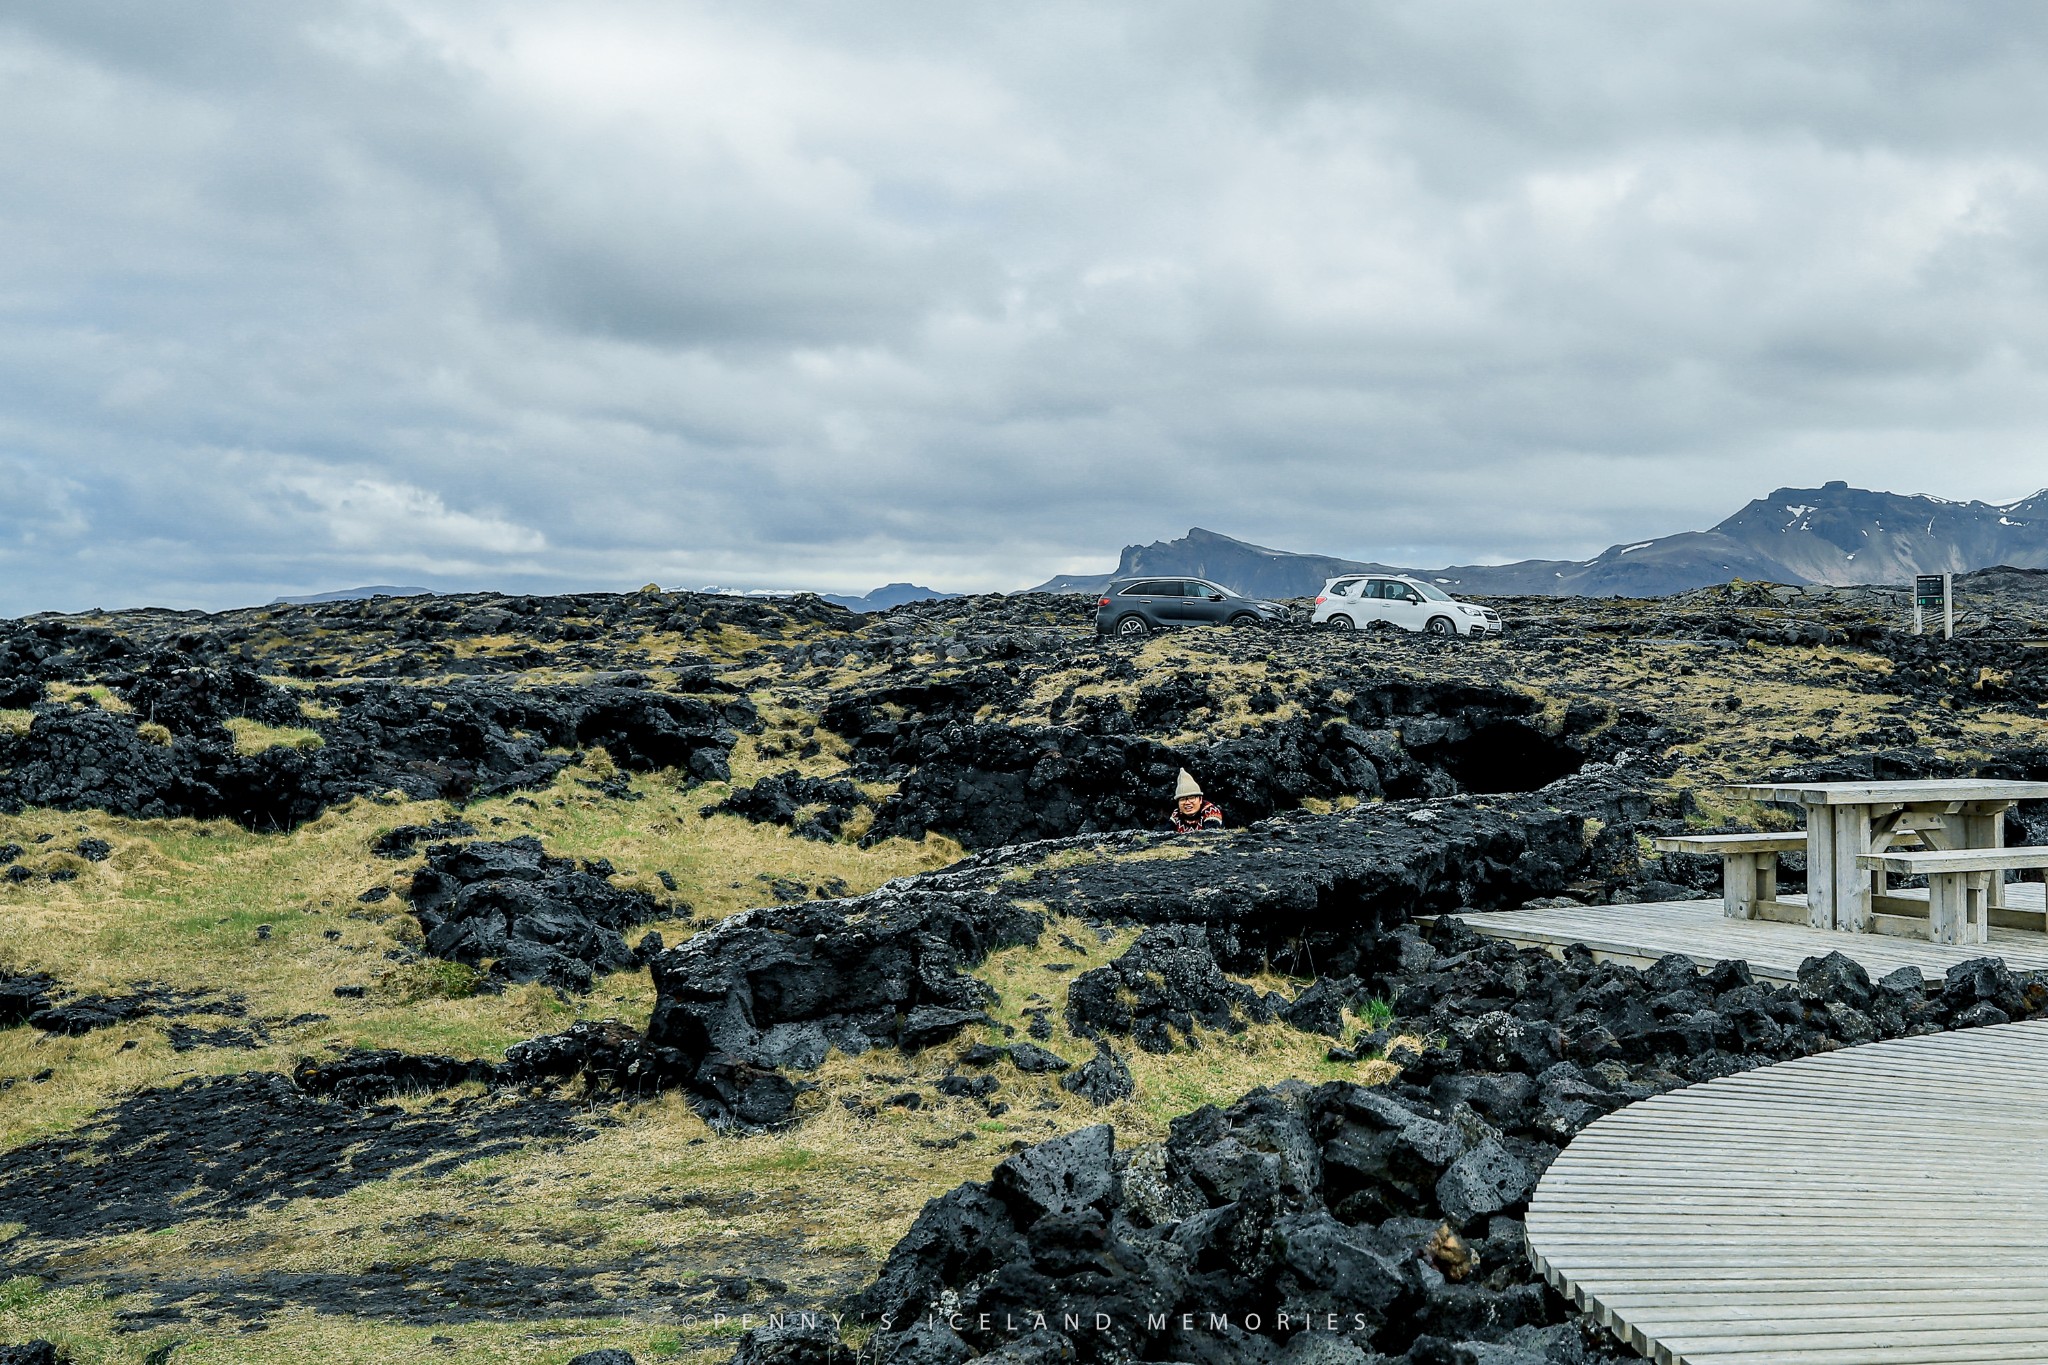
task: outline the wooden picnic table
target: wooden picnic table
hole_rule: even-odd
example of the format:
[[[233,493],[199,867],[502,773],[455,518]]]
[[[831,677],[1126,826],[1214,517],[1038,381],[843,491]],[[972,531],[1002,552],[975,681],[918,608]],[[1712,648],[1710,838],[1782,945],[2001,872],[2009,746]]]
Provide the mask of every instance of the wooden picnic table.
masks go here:
[[[2004,814],[2012,805],[2024,800],[2048,800],[2048,782],[1983,779],[1934,779],[1898,781],[1736,784],[1730,791],[1757,800],[1798,805],[1806,810],[1807,922],[1811,927],[1864,933],[1883,928],[1876,916],[1925,915],[1929,908],[1917,899],[1890,895],[1886,872],[1858,861],[1888,851],[1894,842],[1911,833],[1926,848],[1940,850],[2003,849]],[[1989,909],[2003,908],[2002,876],[1991,880],[1986,900]]]

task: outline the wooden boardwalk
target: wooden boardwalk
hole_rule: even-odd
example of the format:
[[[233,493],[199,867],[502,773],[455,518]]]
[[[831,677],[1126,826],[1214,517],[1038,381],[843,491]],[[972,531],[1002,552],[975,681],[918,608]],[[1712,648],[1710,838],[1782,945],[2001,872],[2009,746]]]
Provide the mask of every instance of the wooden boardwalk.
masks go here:
[[[2048,1020],[1866,1044],[1685,1088],[1625,1108],[1590,1125],[1548,1168],[1533,1197],[1526,1225],[1532,1259],[1554,1286],[1644,1355],[1671,1365],[1955,1365],[2048,1360],[2048,1258],[2040,1254],[2048,1216]]]
[[[1939,945],[1924,940],[1830,931],[1768,920],[1727,919],[1719,900],[1574,907],[1467,914],[1458,917],[1477,931],[1528,946],[1558,949],[1580,942],[1601,957],[1645,965],[1669,953],[1685,953],[1704,965],[1726,958],[1744,959],[1758,978],[1791,981],[1804,959],[1837,950],[1857,961],[1874,979],[1903,966],[1913,966],[1937,982],[1951,965],[1986,956],[2002,957],[2014,969],[2048,969],[2048,935],[1993,927],[1986,945]],[[2044,886],[2039,883],[2010,883],[2006,888],[2008,902],[2014,909],[2042,909]]]

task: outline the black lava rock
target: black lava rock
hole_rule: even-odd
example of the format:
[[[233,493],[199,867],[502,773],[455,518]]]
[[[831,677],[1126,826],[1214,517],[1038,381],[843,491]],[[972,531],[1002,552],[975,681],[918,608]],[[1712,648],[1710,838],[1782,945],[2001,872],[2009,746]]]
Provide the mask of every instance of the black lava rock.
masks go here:
[[[631,969],[639,962],[620,931],[661,914],[658,905],[645,893],[619,888],[569,859],[548,856],[537,838],[523,836],[503,843],[436,844],[428,849],[426,865],[413,877],[408,895],[432,954],[477,967],[489,960],[493,980],[539,981],[569,990],[588,990],[596,973]]]
[[[733,1358],[733,1365],[853,1365],[854,1354],[841,1343],[829,1316],[816,1313],[787,1313],[778,1322],[751,1330],[744,1335]]]
[[[174,1226],[194,1219],[234,1218],[280,1199],[336,1197],[365,1184],[409,1172],[438,1175],[468,1162],[522,1149],[536,1140],[566,1141],[578,1135],[575,1104],[530,1098],[504,1104],[482,1095],[435,1101],[415,1114],[389,1104],[362,1106],[337,1097],[311,1095],[280,1074],[254,1074],[192,1078],[175,1087],[144,1090],[125,1097],[76,1132],[33,1142],[0,1154],[0,1205],[38,1237],[77,1239]],[[96,1173],[90,1182],[78,1178],[87,1166]]]
[[[1000,1086],[995,1076],[985,1075],[971,1077],[950,1073],[939,1078],[933,1086],[942,1094],[956,1098],[980,1099],[994,1093]]]
[[[360,1106],[401,1094],[431,1093],[467,1082],[496,1083],[499,1069],[486,1062],[435,1055],[411,1054],[389,1050],[353,1052],[330,1061],[303,1060],[295,1067],[291,1078],[299,1088],[309,1094],[334,1097]]]
[[[52,1006],[58,982],[52,977],[43,973],[0,974],[0,1027],[10,1027],[23,1023]]]
[[[855,783],[842,779],[811,778],[792,771],[769,776],[749,786],[735,788],[725,801],[703,808],[704,815],[726,813],[738,815],[755,823],[773,823],[792,829],[802,837],[828,842],[838,838],[845,824],[858,809],[874,804]]]
[[[321,689],[317,697],[330,716],[307,720],[294,694],[238,668],[191,668],[148,661],[120,685],[137,709],[123,714],[85,705],[42,705],[24,735],[0,731],[0,811],[41,805],[66,810],[98,808],[132,818],[230,818],[252,829],[294,828],[342,799],[397,789],[416,799],[467,800],[545,784],[571,761],[565,751],[603,746],[620,768],[631,771],[678,770],[693,780],[724,780],[737,730],[758,728],[759,719],[744,698],[681,695],[609,683],[525,689],[475,681],[433,687],[359,681]],[[316,730],[321,743],[240,754],[221,721],[241,715],[272,723]],[[174,738],[167,746],[143,737],[139,725],[164,724]]]
[[[26,1343],[12,1344],[0,1343],[0,1365],[67,1365],[72,1357],[59,1353],[55,1345],[47,1340],[38,1339]]]
[[[1065,1014],[1069,1028],[1080,1037],[1096,1038],[1105,1033],[1129,1036],[1146,1052],[1165,1053],[1173,1050],[1173,1030],[1192,1040],[1194,1023],[1240,1033],[1248,1021],[1263,1022],[1273,1017],[1269,1002],[1251,987],[1231,979],[1221,971],[1210,948],[1207,931],[1201,925],[1179,924],[1147,928],[1123,955],[1107,965],[1081,974],[1070,983]]]
[[[1100,1107],[1135,1094],[1135,1082],[1122,1058],[1115,1054],[1106,1042],[1098,1041],[1096,1055],[1062,1077],[1059,1083],[1061,1088],[1089,1100],[1091,1104]]]
[[[691,1067],[816,1068],[832,1046],[853,1055],[878,1046],[928,1047],[986,1019],[993,992],[964,971],[998,948],[1037,940],[1043,920],[972,878],[939,873],[846,901],[814,901],[732,915],[655,958],[651,965],[658,996],[647,1033],[651,1043],[676,1049]],[[710,1093],[692,1080],[691,1088],[708,1100]]]
[[[1046,1049],[1028,1042],[1012,1044],[1006,1049],[1009,1059],[1018,1070],[1030,1074],[1041,1074],[1063,1072],[1072,1067],[1070,1062]]]
[[[477,836],[478,831],[465,820],[451,818],[435,821],[426,825],[403,825],[386,832],[371,842],[372,856],[392,860],[402,860],[414,856],[420,843],[426,841],[444,841]]]
[[[1358,999],[1363,991],[1357,977],[1323,978],[1313,983],[1292,1001],[1277,1010],[1279,1017],[1296,1028],[1341,1039],[1344,1032],[1343,1010]]]
[[[879,811],[869,839],[937,830],[978,849],[1105,830],[1157,827],[1163,823],[1176,773],[1185,767],[1221,799],[1231,819],[1251,822],[1298,805],[1303,796],[1418,797],[1533,789],[1581,769],[1587,753],[1533,725],[1535,699],[1504,688],[1335,676],[1318,679],[1303,716],[1268,723],[1249,733],[1203,746],[1170,746],[1146,735],[1182,732],[1215,700],[1206,686],[1186,677],[1138,689],[1133,710],[1091,699],[1071,702],[1067,724],[1023,727],[976,719],[985,705],[1002,709],[1016,700],[1018,684],[999,669],[983,668],[946,678],[897,684],[834,699],[824,711],[825,724],[852,744],[856,777],[900,777],[898,792]]]

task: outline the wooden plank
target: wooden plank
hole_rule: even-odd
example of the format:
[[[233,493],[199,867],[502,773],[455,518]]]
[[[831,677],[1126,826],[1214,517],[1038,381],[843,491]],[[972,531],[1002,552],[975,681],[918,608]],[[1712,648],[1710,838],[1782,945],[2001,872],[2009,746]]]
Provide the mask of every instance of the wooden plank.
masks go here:
[[[1652,836],[1653,845],[1658,851],[1702,854],[1730,854],[1798,852],[1804,850],[1806,839],[1804,831]]]
[[[1883,804],[1920,805],[1953,802],[2048,800],[2048,782],[1988,779],[1931,779],[1925,780],[1788,784],[1772,783],[1732,784],[1727,790],[1753,799],[1808,806]]]
[[[1759,903],[1751,920],[1725,918],[1720,900],[1568,907],[1468,914],[1458,918],[1480,933],[1556,953],[1573,944],[1583,944],[1598,958],[1645,966],[1672,952],[1688,956],[1703,967],[1725,959],[1741,959],[1761,979],[1792,981],[1802,961],[1837,950],[1859,963],[1874,979],[1909,965],[1937,984],[1951,966],[1988,955],[2000,958],[2016,970],[2048,970],[2048,935],[1999,924],[2000,918],[2048,914],[2048,889],[2040,883],[2010,883],[2006,888],[2012,909],[1996,912],[1985,944],[1939,945],[1920,937],[1893,937],[1882,933],[1848,934],[1816,930],[1804,924],[1776,922],[1774,913],[1800,914],[1797,895],[1769,905]],[[1924,908],[1926,892],[1896,891],[1887,900],[1916,898]]]
[[[1930,937],[1930,920],[1927,914],[1913,915],[1902,915],[1875,911],[1869,918],[1869,928],[1872,933],[1908,939],[1925,939]]]
[[[1807,926],[1809,910],[1805,903],[1774,899],[1760,899],[1751,903],[1748,919],[1764,919],[1803,926]]]
[[[1987,846],[1948,850],[1908,851],[1867,854],[1858,859],[1864,868],[1904,875],[1929,874],[1940,872],[1991,871],[2048,868],[2048,847],[2034,846],[2001,848]]]
[[[1644,1356],[1676,1365],[1948,1365],[2048,1360],[2048,1267],[2037,1252],[2048,1196],[2048,1020],[1872,1043],[1763,1068],[1660,1095],[1595,1121],[1550,1165],[1533,1196],[1525,1225],[1532,1261],[1550,1282]],[[1784,926],[1744,923],[1744,929],[1833,938]]]

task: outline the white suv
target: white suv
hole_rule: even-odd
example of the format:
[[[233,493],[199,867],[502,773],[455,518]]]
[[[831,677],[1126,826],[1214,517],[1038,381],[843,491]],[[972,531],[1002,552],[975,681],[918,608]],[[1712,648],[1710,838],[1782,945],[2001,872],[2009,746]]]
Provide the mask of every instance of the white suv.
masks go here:
[[[1391,575],[1353,575],[1328,580],[1316,601],[1311,623],[1341,630],[1391,626],[1443,636],[1462,635],[1475,636],[1498,635],[1502,628],[1498,614],[1487,608],[1460,602],[1433,586],[1411,577]]]

